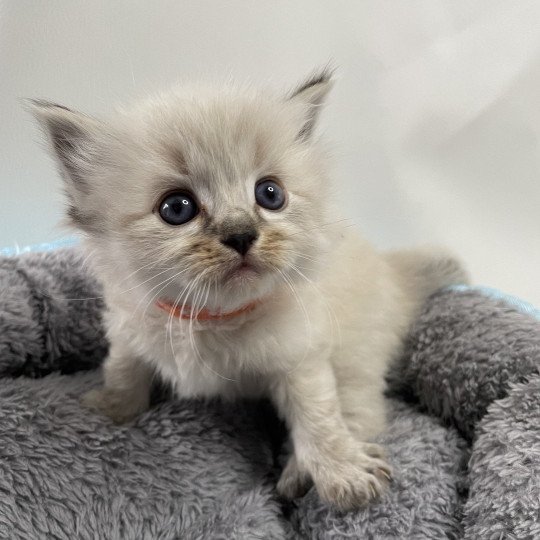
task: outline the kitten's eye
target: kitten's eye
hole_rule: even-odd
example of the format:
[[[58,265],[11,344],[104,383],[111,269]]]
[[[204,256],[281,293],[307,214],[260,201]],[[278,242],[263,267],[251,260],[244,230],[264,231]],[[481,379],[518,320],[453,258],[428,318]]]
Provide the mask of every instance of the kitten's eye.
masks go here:
[[[173,225],[181,225],[191,220],[197,215],[199,210],[197,205],[192,196],[184,192],[174,192],[166,196],[159,205],[159,214],[166,223]]]
[[[286,201],[286,194],[283,188],[271,178],[263,179],[256,184],[255,191],[255,197],[257,204],[264,208],[271,210],[277,210],[283,207]]]

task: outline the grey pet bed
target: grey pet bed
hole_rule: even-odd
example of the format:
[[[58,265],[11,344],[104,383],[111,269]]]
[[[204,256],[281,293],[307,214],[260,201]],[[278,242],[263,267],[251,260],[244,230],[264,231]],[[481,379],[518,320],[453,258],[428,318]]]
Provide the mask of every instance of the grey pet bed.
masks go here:
[[[85,270],[83,257],[75,248],[0,259],[0,538],[115,539],[144,539],[419,538],[515,539],[540,538],[540,321],[511,305],[469,289],[442,291],[433,296],[412,328],[403,354],[387,379],[394,418],[380,441],[386,446],[396,474],[390,489],[381,501],[359,511],[340,515],[320,502],[314,490],[294,502],[280,501],[274,488],[283,462],[284,429],[266,402],[240,402],[232,406],[213,402],[175,400],[159,392],[152,408],[130,425],[119,427],[79,406],[79,395],[100,383],[99,364],[108,350],[101,325],[102,304],[99,285]]]

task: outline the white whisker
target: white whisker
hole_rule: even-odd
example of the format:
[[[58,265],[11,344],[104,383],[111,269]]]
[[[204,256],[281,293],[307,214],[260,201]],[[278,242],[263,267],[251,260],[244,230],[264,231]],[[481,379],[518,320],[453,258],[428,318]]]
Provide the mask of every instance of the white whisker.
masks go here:
[[[199,296],[198,294],[194,301],[194,307],[191,312],[192,315],[189,322],[188,328],[190,343],[193,350],[197,358],[202,365],[212,373],[221,379],[233,382],[238,382],[234,379],[232,379],[225,376],[216,371],[204,361],[197,346],[194,334],[193,323],[194,319],[193,312],[200,313],[195,311],[199,300]],[[206,274],[202,273],[199,277],[203,278],[202,277]]]
[[[199,278],[200,277],[196,277],[193,281],[189,282],[178,296],[175,301],[169,315],[167,322],[167,329],[165,338],[166,340],[168,330],[169,335],[169,339],[172,355],[176,360],[176,354],[174,349],[173,336],[173,317],[176,310],[185,293],[186,297],[180,310],[179,325],[182,319],[181,315],[183,312],[186,300],[189,295],[191,290],[196,283]]]
[[[289,237],[293,237],[301,234],[305,234],[313,231],[318,230],[334,225],[348,221],[352,221],[352,219],[350,218],[344,218],[339,220],[338,220],[321,224],[318,225],[309,229],[303,230],[299,232],[289,235]],[[353,227],[355,226],[354,222],[344,226],[348,227]]]
[[[322,300],[328,315],[330,319],[332,335],[332,345],[334,345],[334,330],[337,329],[339,340],[340,346],[340,350],[342,347],[342,339],[341,330],[338,319],[335,312],[331,306],[327,301],[324,294],[320,290],[313,281],[306,276],[299,270],[297,266],[291,264],[291,268],[314,289]]]
[[[147,304],[142,314],[142,318],[144,319],[146,312],[148,308],[155,299],[168,284],[186,271],[187,270],[183,270],[178,272],[172,276],[164,280],[150,289],[139,301],[133,313],[136,314],[142,302],[156,289],[163,285]]]
[[[58,295],[53,296],[42,290],[38,288],[35,289],[42,295],[47,298],[60,300],[65,301],[83,301],[103,299],[105,298],[104,296],[88,297],[69,298],[65,297],[61,297]],[[172,268],[165,268],[163,271],[134,286],[121,291],[117,294],[123,294],[131,291],[136,289],[149,281],[153,280],[156,277],[168,271],[172,271]],[[148,267],[152,263],[145,265],[121,280],[117,285],[119,285],[144,268]],[[85,260],[86,260],[91,256],[89,255]],[[83,267],[85,263],[83,261],[82,265]]]
[[[304,316],[304,320],[306,325],[306,330],[308,337],[308,343],[305,350],[305,354],[295,367],[287,371],[288,374],[294,372],[303,362],[306,358],[310,350],[312,343],[312,336],[313,338],[311,320],[303,302],[290,279],[286,275],[281,269],[275,268],[282,277],[285,282],[288,286],[292,293]]]

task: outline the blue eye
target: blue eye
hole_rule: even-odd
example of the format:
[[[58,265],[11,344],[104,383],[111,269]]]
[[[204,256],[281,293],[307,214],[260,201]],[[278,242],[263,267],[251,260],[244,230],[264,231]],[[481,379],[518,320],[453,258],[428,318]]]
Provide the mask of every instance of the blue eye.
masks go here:
[[[184,192],[176,192],[168,195],[163,199],[159,206],[159,215],[165,222],[171,225],[181,225],[191,220],[197,215],[199,210],[197,205],[192,196]]]
[[[286,201],[286,194],[284,189],[276,182],[269,178],[260,180],[256,185],[255,190],[255,198],[258,205],[269,210],[277,210],[282,208]]]

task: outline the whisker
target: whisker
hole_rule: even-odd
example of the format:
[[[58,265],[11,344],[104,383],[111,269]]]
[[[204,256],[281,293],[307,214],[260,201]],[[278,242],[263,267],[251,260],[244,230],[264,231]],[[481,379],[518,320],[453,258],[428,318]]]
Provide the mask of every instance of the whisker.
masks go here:
[[[334,330],[336,327],[339,336],[340,350],[342,347],[342,341],[341,328],[337,317],[332,307],[328,302],[323,294],[313,281],[303,274],[295,265],[291,265],[291,268],[312,287],[314,288],[318,295],[322,300],[326,310],[331,322],[332,336],[332,347],[334,344]]]
[[[177,357],[174,350],[173,337],[173,315],[180,302],[181,302],[184,295],[186,292],[186,301],[189,293],[191,288],[194,282],[192,281],[187,284],[177,298],[170,313],[168,318],[167,325],[169,333],[169,339],[173,358]],[[185,300],[181,310],[181,313],[184,310]],[[195,281],[199,278],[195,278]]]
[[[89,252],[83,260],[83,261],[81,264],[81,268],[83,268],[83,269],[88,266],[87,265],[92,256],[96,253],[97,249],[98,248],[95,248],[89,251]]]
[[[205,297],[201,305],[201,309],[198,311],[197,312],[196,317],[198,317],[201,311],[206,305],[210,291],[210,284],[209,282],[206,286],[205,284],[205,288],[206,294],[205,292]]]
[[[168,315],[166,326],[165,336],[163,346],[164,344],[164,350],[166,350],[167,337],[169,337],[170,344],[173,357],[175,359],[175,353],[172,338],[172,325],[173,315],[179,301],[183,293],[183,290],[176,298],[174,302],[173,306]]]
[[[176,276],[171,277],[166,279],[146,293],[144,297],[139,301],[133,313],[133,318],[138,310],[142,302],[151,292],[153,290],[157,288],[157,292],[151,296],[150,300],[146,303],[145,307],[141,315],[141,319],[145,318],[148,309],[155,301],[161,293],[167,286],[169,284],[174,280]]]
[[[344,218],[338,220],[321,224],[318,225],[309,229],[303,230],[296,233],[290,234],[289,237],[293,237],[301,234],[305,234],[316,230],[320,230],[321,229],[329,226],[334,225],[348,221],[352,221],[352,218]],[[347,225],[345,226],[349,227],[354,227],[355,223],[354,222]]]
[[[290,280],[282,270],[276,267],[276,269],[290,289],[296,301],[304,315],[304,319],[306,326],[306,331],[309,337],[308,345],[305,350],[305,354],[295,367],[287,371],[287,374],[294,372],[303,362],[306,358],[308,354],[311,347],[313,334],[312,333],[312,329],[311,320],[303,302],[295,289],[293,284]]]
[[[232,379],[223,375],[216,371],[205,362],[201,355],[195,340],[193,325],[194,318],[191,316],[189,323],[188,328],[190,343],[194,351],[197,358],[202,365],[212,373],[221,379],[226,380],[232,382],[237,382],[237,379]],[[199,299],[198,295],[194,302],[194,305],[197,306]],[[206,274],[204,273],[200,275],[201,278]]]
[[[39,293],[46,298],[57,300],[68,301],[83,301],[103,299],[106,297],[104,295],[92,297],[87,297],[69,298],[63,297],[59,295],[51,295],[45,291],[39,288],[35,288]],[[165,268],[163,271],[136,285],[127,289],[121,291],[117,294],[123,294],[129,292],[154,279],[158,276],[168,271],[174,270],[171,268]],[[130,277],[142,269],[150,265],[145,265],[134,272],[127,277],[122,279],[117,285],[119,285],[124,282]]]
[[[122,282],[119,283],[121,283],[129,279],[140,271],[154,264],[154,261],[152,261],[142,266],[124,278]]]
[[[141,304],[144,300],[146,298],[156,289],[163,285],[158,291],[151,299],[149,303],[146,306],[142,314],[142,318],[144,318],[147,310],[149,306],[161,292],[168,284],[186,271],[186,269],[178,272],[172,276],[164,280],[150,289],[141,299],[138,303],[133,313],[136,314]]]

